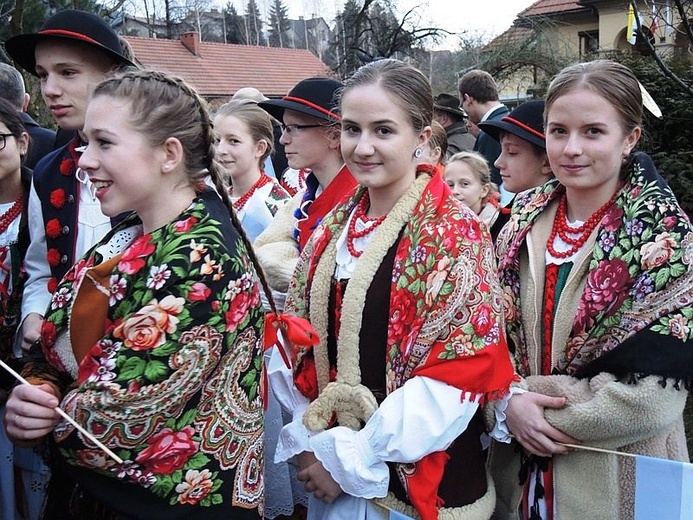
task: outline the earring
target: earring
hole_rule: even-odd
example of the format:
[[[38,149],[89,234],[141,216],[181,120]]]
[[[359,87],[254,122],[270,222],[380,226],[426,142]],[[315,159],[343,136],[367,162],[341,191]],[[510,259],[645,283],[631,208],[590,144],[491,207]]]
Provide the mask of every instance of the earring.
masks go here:
[[[415,149],[414,156],[417,160],[423,156],[423,149],[419,147],[418,147]]]

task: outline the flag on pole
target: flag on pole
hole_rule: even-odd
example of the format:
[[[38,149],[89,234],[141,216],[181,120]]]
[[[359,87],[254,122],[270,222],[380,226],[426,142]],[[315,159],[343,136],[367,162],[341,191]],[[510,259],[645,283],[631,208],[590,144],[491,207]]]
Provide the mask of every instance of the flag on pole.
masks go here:
[[[693,464],[642,456],[636,456],[635,511],[635,520],[667,519],[672,520],[681,520],[693,518]]]
[[[670,0],[667,0],[666,5],[666,17],[665,21],[666,27],[666,35],[669,36],[671,35],[673,31],[672,18],[671,8],[670,4]]]
[[[368,501],[366,512],[366,520],[414,520],[413,518],[388,507],[376,500]]]
[[[657,33],[658,29],[658,16],[657,9],[654,3],[654,1],[652,5],[652,10],[651,23],[649,29],[651,33],[651,34],[655,35]]]
[[[635,45],[637,37],[637,25],[635,12],[631,3],[629,3],[628,13],[627,30],[627,42],[631,44],[631,45]]]

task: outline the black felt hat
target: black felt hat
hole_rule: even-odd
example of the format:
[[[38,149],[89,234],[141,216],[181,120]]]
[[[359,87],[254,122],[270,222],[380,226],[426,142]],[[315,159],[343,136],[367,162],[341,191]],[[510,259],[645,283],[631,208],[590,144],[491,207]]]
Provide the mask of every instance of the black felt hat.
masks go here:
[[[9,38],[5,43],[6,51],[15,63],[36,76],[35,48],[38,42],[53,38],[79,41],[92,46],[111,58],[118,63],[128,65],[134,65],[129,59],[125,57],[118,36],[106,22],[93,13],[77,10],[63,10],[50,17],[37,33],[22,34]]]
[[[341,118],[337,112],[337,93],[345,84],[331,78],[319,77],[304,79],[294,86],[288,94],[281,99],[271,99],[257,104],[277,120],[282,121],[284,110],[288,109],[324,120],[330,122],[339,122]]]
[[[459,117],[467,117],[467,116],[460,106],[460,101],[458,97],[448,94],[442,93],[435,97],[434,102],[434,108],[438,110],[444,111],[455,115]]]
[[[546,148],[543,118],[545,104],[543,100],[533,100],[521,104],[501,120],[485,121],[478,124],[480,129],[497,141],[500,141],[500,132],[503,131],[511,133],[544,149]]]

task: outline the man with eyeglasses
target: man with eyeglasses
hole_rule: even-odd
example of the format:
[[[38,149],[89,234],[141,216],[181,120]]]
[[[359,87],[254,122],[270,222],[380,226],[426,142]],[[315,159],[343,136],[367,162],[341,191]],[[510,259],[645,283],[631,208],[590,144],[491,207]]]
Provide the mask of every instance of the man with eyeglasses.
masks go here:
[[[356,186],[356,182],[344,164],[341,154],[340,141],[340,117],[337,113],[336,92],[343,87],[342,83],[331,78],[317,77],[302,80],[283,98],[259,102],[260,106],[282,123],[282,135],[280,141],[284,146],[287,163],[305,182],[290,202],[278,211],[269,227],[259,236],[254,244],[258,257],[266,272],[269,284],[282,303],[301,250],[320,221],[342,198]]]

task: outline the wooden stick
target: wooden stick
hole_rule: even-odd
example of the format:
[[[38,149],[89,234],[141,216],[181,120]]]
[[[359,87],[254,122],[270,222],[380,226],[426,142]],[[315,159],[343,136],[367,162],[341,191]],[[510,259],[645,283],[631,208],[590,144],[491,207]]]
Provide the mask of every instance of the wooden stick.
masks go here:
[[[124,461],[114,453],[106,446],[97,439],[80,425],[64,411],[59,407],[55,407],[54,410],[62,417],[76,428],[81,433],[101,449],[114,460],[121,465]],[[4,362],[5,361],[0,360],[0,366],[1,366],[20,382],[27,385],[32,385],[27,381],[23,377]]]
[[[599,448],[588,446],[572,444],[565,443],[554,441],[557,444],[567,447],[581,450],[597,452],[621,456],[633,457],[637,457],[639,455],[634,454]]]

